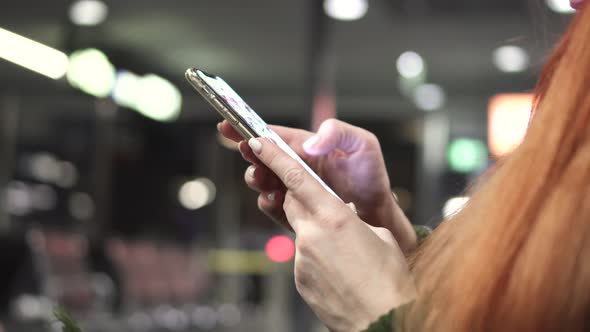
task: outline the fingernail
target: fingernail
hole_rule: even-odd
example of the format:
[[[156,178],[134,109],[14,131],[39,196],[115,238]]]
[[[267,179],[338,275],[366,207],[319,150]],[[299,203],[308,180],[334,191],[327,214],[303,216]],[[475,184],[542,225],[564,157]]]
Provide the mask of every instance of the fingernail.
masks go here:
[[[247,172],[250,177],[253,178],[255,177],[255,174],[256,166],[253,166],[253,165],[249,167],[248,168]]]
[[[221,123],[217,123],[217,130],[220,131],[221,131]]]
[[[276,194],[277,193],[273,192],[267,195],[267,199],[270,201],[274,201],[276,198]]]
[[[306,149],[313,148],[315,144],[319,142],[320,138],[318,135],[315,135],[313,136],[303,143],[304,148]]]
[[[253,151],[254,153],[258,154],[261,152],[262,148],[262,144],[259,140],[255,138],[250,138],[252,139],[248,140],[248,144]]]

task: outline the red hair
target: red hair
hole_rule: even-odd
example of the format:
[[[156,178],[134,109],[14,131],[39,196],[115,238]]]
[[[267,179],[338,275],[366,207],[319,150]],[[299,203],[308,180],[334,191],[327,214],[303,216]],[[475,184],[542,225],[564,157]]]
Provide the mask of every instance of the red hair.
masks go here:
[[[410,260],[419,291],[419,297],[402,321],[408,331],[541,331],[554,330],[581,331],[590,328],[590,214],[590,25],[590,10],[583,9],[578,13],[545,69],[537,87],[536,112],[524,141],[517,149],[499,163],[489,178],[479,187],[463,210],[436,230]]]

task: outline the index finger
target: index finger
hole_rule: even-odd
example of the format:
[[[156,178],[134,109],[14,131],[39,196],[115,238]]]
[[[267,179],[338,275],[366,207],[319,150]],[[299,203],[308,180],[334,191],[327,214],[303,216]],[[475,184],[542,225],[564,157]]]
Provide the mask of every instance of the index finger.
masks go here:
[[[230,123],[226,120],[224,120],[218,125],[218,129],[222,135],[229,139],[234,141],[237,143],[245,139],[238,133],[236,129],[232,127]]]
[[[337,198],[331,194],[311,175],[309,167],[297,161],[278,146],[267,139],[250,139],[248,143],[253,151],[257,156],[259,160],[275,173],[283,183],[289,192],[301,203],[306,207],[314,211],[321,207],[325,207],[331,200]]]

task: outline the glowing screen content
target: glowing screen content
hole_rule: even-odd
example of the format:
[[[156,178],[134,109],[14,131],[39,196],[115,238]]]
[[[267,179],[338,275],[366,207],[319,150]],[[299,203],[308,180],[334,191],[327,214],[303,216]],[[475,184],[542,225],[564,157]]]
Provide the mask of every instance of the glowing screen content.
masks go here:
[[[215,92],[219,96],[223,99],[258,136],[269,139],[294,159],[300,163],[308,173],[312,175],[325,189],[336,197],[340,199],[338,195],[317,175],[277,133],[272,130],[262,118],[232,89],[224,80],[219,77],[213,78],[206,75],[199,71],[198,74]]]

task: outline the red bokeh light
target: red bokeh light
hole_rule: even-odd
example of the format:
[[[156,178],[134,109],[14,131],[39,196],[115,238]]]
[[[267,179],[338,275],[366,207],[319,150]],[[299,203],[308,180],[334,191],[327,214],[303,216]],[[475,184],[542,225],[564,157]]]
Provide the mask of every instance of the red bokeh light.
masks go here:
[[[286,236],[274,236],[268,241],[266,245],[265,250],[267,256],[270,260],[275,262],[282,263],[286,262],[290,260],[294,257],[295,253],[295,247],[294,243],[292,239]]]

